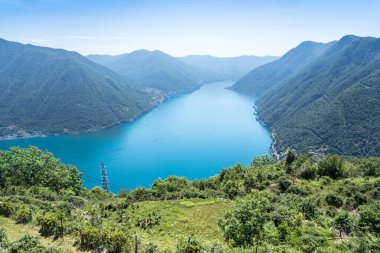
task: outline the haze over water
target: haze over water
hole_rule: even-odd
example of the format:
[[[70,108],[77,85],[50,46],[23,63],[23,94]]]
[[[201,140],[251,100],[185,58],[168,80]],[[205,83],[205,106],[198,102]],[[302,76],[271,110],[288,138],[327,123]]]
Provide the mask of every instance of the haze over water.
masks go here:
[[[93,133],[87,133],[70,136],[55,136],[43,138],[32,138],[0,142],[2,147],[35,145],[42,149],[47,149],[63,162],[75,165],[84,175],[84,185],[90,188],[101,183],[99,166],[101,161],[105,162],[110,183],[110,190],[116,192],[123,188],[133,188],[139,186],[150,186],[156,178],[165,178],[170,175],[184,176],[189,179],[206,178],[219,172],[222,168],[241,163],[245,165],[249,164],[253,157],[268,154],[271,141],[270,132],[255,119],[253,106],[255,99],[226,89],[233,82],[220,82],[206,85],[193,93],[170,100],[133,122]]]

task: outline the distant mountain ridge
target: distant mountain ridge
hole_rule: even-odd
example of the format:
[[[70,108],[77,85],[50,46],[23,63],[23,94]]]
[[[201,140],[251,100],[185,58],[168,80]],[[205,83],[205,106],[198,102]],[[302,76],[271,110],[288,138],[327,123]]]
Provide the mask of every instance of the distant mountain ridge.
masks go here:
[[[360,37],[349,35],[337,41],[325,44],[313,44],[311,52],[309,47],[305,52],[305,42],[278,60],[258,68],[247,75],[231,87],[233,89],[247,93],[261,96],[257,103],[259,117],[274,130],[276,139],[276,148],[283,152],[290,147],[302,152],[320,149],[345,155],[362,156],[380,156],[380,38]],[[293,58],[287,59],[289,55],[303,55],[308,50],[306,62]],[[294,66],[294,71],[287,71],[288,66]]]
[[[153,107],[159,101],[154,101],[150,95],[135,88],[135,84],[110,70],[89,60],[77,53],[64,50],[21,44],[0,39],[0,104],[0,136],[22,137],[29,133],[36,134],[56,134],[71,133],[92,130],[110,126],[125,121],[131,121]]]
[[[130,78],[144,88],[153,88],[163,92],[169,96],[174,96],[193,91],[194,89],[199,88],[202,84],[210,82],[229,80],[236,80],[244,75],[254,68],[274,60],[279,57],[267,56],[262,57],[254,56],[248,56],[228,57],[224,58],[205,55],[194,55],[183,57],[173,57],[160,51],[137,50],[130,53],[118,55],[87,55],[88,59],[108,67],[118,73]]]
[[[236,80],[240,78],[256,67],[260,66],[280,58],[275,56],[247,56],[225,57],[218,57],[206,55],[190,55],[188,56],[177,58],[189,65],[202,69],[206,71],[216,80]]]
[[[326,44],[309,41],[302,42],[298,47],[291,50],[279,59],[256,68],[240,79],[231,87],[234,90],[245,93],[253,94],[259,96],[285,82],[303,68],[327,50],[334,42],[328,43]]]
[[[173,97],[194,91],[207,81],[203,78],[205,74],[195,68],[189,66],[176,58],[173,57],[160,51],[137,50],[130,53],[115,56],[103,55],[89,55],[88,58],[109,68],[117,73],[130,79],[136,84],[136,88],[153,91],[160,93],[167,98]]]

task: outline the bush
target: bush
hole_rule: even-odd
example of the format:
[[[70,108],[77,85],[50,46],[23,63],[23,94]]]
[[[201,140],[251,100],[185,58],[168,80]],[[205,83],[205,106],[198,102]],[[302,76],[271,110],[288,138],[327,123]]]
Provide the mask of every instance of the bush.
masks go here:
[[[98,228],[94,227],[86,227],[80,234],[80,247],[85,250],[96,250],[101,243],[102,243],[110,253],[131,252],[132,248],[132,241],[130,236],[126,232],[122,231],[113,231],[105,230],[100,234]]]
[[[333,193],[329,193],[326,197],[325,199],[327,203],[331,206],[337,207],[338,208],[342,206],[343,204],[343,200],[342,198],[338,196]]]
[[[177,252],[180,253],[199,253],[204,252],[205,248],[203,247],[199,241],[195,240],[190,240],[190,242],[187,240],[183,238],[179,240],[179,241],[177,244]]]
[[[130,236],[126,235],[126,233],[121,231],[113,231],[107,234],[109,235],[106,238],[106,244],[108,252],[113,253],[128,252],[132,252],[132,241]]]
[[[316,218],[318,209],[315,203],[316,202],[311,199],[308,198],[303,200],[302,201],[299,207],[299,211],[302,212],[303,216],[307,219],[310,220],[314,218]]]
[[[31,221],[32,220],[31,211],[26,209],[21,209],[15,214],[14,219],[15,219],[17,223],[25,224]]]
[[[342,178],[344,174],[343,167],[344,161],[342,157],[335,155],[328,155],[318,162],[318,175],[321,176],[327,176],[333,179],[337,179]]]
[[[270,207],[270,203],[267,197],[260,193],[258,193],[238,201],[233,209],[225,214],[224,219],[219,220],[218,224],[223,231],[225,238],[235,246],[249,246],[253,245],[255,240],[256,246],[259,242],[263,231],[264,224],[269,219],[268,210]]]
[[[310,180],[314,179],[317,175],[317,166],[316,168],[315,164],[306,164],[304,170],[303,169],[300,173],[300,177],[304,179]]]
[[[292,184],[290,180],[285,177],[281,177],[278,181],[278,185],[279,189],[281,192],[285,192]]]
[[[334,219],[334,226],[339,232],[339,236],[341,237],[343,232],[344,233],[349,236],[354,229],[354,220],[352,216],[347,212],[340,212]]]
[[[6,217],[9,217],[15,212],[15,208],[14,204],[7,202],[1,202],[0,205],[0,215],[2,215]]]
[[[55,235],[57,236],[63,232],[61,227],[60,226],[60,220],[63,219],[62,215],[54,214],[56,213],[51,213],[49,212],[44,215],[37,218],[38,224],[40,225],[40,229],[39,232],[44,236],[50,236]]]
[[[0,249],[3,248],[5,248],[7,246],[8,242],[7,236],[3,228],[1,226],[0,229]]]
[[[359,223],[360,225],[364,230],[372,232],[378,235],[380,235],[380,201],[379,201],[374,202],[374,203],[360,207],[360,219]]]
[[[155,244],[149,243],[146,248],[145,251],[145,253],[157,253],[159,252],[158,248]]]
[[[309,190],[303,186],[301,185],[291,185],[287,190],[286,192],[288,193],[292,193],[300,196],[305,196],[310,194]]]

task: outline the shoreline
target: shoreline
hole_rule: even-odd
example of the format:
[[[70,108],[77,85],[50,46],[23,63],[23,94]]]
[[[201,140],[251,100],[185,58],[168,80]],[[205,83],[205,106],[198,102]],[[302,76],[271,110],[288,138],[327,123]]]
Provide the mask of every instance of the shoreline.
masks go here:
[[[26,130],[22,129],[18,130],[23,133],[15,133],[4,135],[0,135],[0,141],[9,141],[21,139],[38,138],[43,138],[55,136],[64,136],[91,133],[112,128],[112,127],[116,127],[125,124],[134,122],[148,113],[152,111],[161,105],[173,99],[179,98],[184,95],[190,94],[200,89],[205,85],[214,83],[216,82],[208,82],[210,83],[205,83],[199,87],[190,92],[186,92],[182,94],[178,94],[173,96],[169,95],[164,95],[155,93],[156,96],[154,100],[149,103],[152,107],[144,111],[137,117],[121,121],[116,122],[107,126],[101,126],[87,129],[82,131],[65,132],[53,133],[55,132],[49,133],[44,133],[41,131],[36,131],[32,133],[28,133]]]

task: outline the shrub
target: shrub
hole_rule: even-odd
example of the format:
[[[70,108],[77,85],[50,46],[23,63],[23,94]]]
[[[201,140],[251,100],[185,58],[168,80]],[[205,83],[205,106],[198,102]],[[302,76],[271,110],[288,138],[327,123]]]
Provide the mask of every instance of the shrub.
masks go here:
[[[3,228],[1,226],[0,229],[0,249],[3,248],[5,248],[7,246],[8,242],[7,236]]]
[[[333,193],[329,193],[326,197],[325,199],[327,203],[331,206],[337,207],[338,208],[342,206],[343,204],[343,200],[342,198],[338,196]]]
[[[54,235],[58,236],[59,234],[63,232],[61,227],[60,226],[60,221],[63,217],[62,216],[54,213],[50,213],[50,212],[44,215],[37,218],[38,223],[40,226],[40,228],[39,232],[44,236],[50,236]]]
[[[261,238],[261,236],[265,222],[270,219],[267,212],[270,206],[270,202],[266,197],[261,194],[254,194],[254,196],[250,196],[244,199],[238,201],[234,208],[230,211],[225,214],[224,219],[219,220],[218,224],[221,228],[227,241],[231,242],[235,246],[249,246],[253,245],[255,240],[257,246]]]
[[[339,232],[340,237],[341,237],[343,232],[344,233],[347,235],[350,235],[354,228],[354,220],[352,216],[347,212],[340,212],[334,219],[334,226]]]
[[[290,180],[285,177],[281,177],[278,181],[278,186],[281,192],[285,192],[292,184]]]
[[[33,237],[29,235],[27,235],[23,237],[18,241],[13,243],[12,244],[9,248],[9,252],[13,253],[26,252],[38,252],[37,249],[40,252],[42,252],[43,248],[39,241],[37,237]]]
[[[371,231],[372,232],[378,235],[380,235],[380,201],[379,201],[374,202],[374,203],[360,207],[360,219],[359,223],[361,227],[365,230]]]
[[[128,252],[132,252],[132,244],[131,237],[125,234],[127,233],[120,231],[113,231],[109,233],[108,234],[106,241],[108,252],[113,253]]]
[[[17,223],[25,224],[31,221],[32,220],[31,211],[27,209],[21,209],[15,214],[14,219],[15,219]]]
[[[291,185],[287,190],[286,192],[288,193],[292,193],[300,196],[305,196],[309,194],[310,193],[309,190],[304,187],[305,186],[299,185]]]
[[[199,241],[195,240],[194,239],[189,241],[183,238],[181,238],[177,244],[177,251],[175,252],[182,253],[200,253],[204,251],[205,249],[201,244]]]
[[[304,179],[310,180],[314,179],[317,175],[317,166],[316,168],[315,164],[307,163],[304,168],[300,173],[300,177]]]
[[[299,211],[302,212],[303,216],[307,219],[311,220],[311,219],[316,217],[317,215],[317,207],[315,203],[316,202],[308,198],[303,200],[302,201],[299,207]]]
[[[1,202],[0,205],[0,215],[2,215],[6,217],[9,217],[15,212],[15,208],[14,204],[7,202]]]
[[[101,237],[97,228],[93,227],[86,227],[80,234],[80,246],[82,249],[89,250],[93,250],[95,249],[100,245],[101,241]]]
[[[332,178],[333,179],[338,179],[343,177],[343,167],[344,161],[342,157],[335,155],[328,155],[318,162],[318,172],[319,176],[328,176]]]
[[[155,244],[149,243],[146,248],[145,251],[145,253],[157,253],[159,252],[158,248]]]

